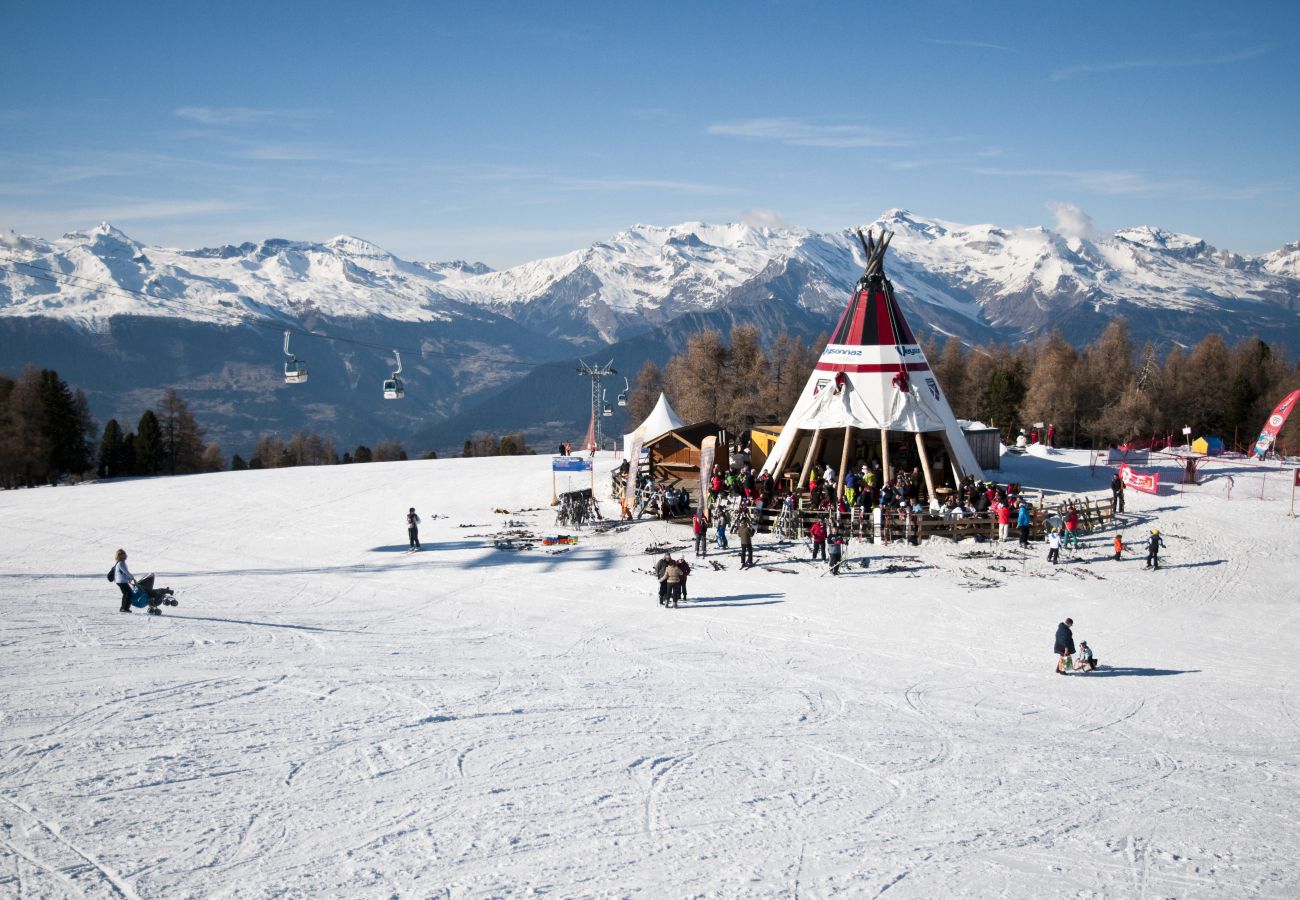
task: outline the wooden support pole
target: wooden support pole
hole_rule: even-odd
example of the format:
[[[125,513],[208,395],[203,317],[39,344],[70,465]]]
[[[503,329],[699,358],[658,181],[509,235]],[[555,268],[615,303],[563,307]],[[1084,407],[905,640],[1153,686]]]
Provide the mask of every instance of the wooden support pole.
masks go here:
[[[802,490],[807,483],[808,473],[816,458],[820,447],[822,436],[822,429],[819,428],[814,431],[807,456],[802,467],[799,480],[796,486],[796,490]]]
[[[841,456],[840,467],[838,474],[838,482],[836,487],[837,493],[837,497],[843,497],[843,491],[846,475],[853,430],[852,426],[846,426],[844,432],[844,444]]]
[[[919,456],[926,483],[928,494],[928,499],[932,505],[935,498],[935,490],[931,467],[924,441],[924,435],[918,432],[915,436]]]
[[[885,429],[881,429],[880,434],[881,438],[882,470],[882,479],[881,488],[890,481],[890,465],[888,441],[888,433]]]

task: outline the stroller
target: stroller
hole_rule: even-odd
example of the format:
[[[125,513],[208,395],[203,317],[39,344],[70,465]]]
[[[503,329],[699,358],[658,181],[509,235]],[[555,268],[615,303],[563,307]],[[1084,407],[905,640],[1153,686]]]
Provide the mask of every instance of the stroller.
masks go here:
[[[161,615],[161,605],[177,606],[178,602],[174,597],[174,591],[167,587],[154,588],[155,573],[151,573],[137,580],[131,599],[131,605],[136,608],[143,608],[148,607],[148,615]]]

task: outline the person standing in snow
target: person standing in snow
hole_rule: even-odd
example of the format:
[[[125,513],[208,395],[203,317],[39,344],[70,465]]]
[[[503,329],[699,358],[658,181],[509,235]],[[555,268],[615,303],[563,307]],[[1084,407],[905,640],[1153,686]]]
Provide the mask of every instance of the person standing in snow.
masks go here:
[[[1047,445],[1048,448],[1054,448],[1055,427],[1053,423],[1049,423],[1046,433]]]
[[[694,552],[697,557],[707,557],[708,531],[708,523],[706,514],[703,509],[698,509],[693,516],[692,523],[694,538]]]
[[[737,528],[737,533],[740,544],[740,564],[742,568],[754,566],[753,545],[753,538],[754,530],[748,515],[743,515]]]
[[[1019,531],[1019,547],[1028,549],[1030,545],[1029,540],[1032,517],[1029,504],[1022,499],[1018,505],[1017,520],[1017,524]]]
[[[714,516],[714,523],[716,527],[716,542],[718,549],[723,550],[728,549],[728,545],[726,533],[727,528],[730,522],[730,517],[725,505],[719,504],[715,507]]]
[[[1122,536],[1123,535],[1117,534],[1114,539],[1114,558],[1117,562],[1122,559],[1122,554],[1124,547]]]
[[[812,561],[816,561],[819,556],[824,560],[826,559],[826,544],[827,534],[825,525],[819,520],[813,523],[809,530],[809,534],[812,544]]]
[[[411,551],[420,549],[420,544],[418,532],[418,527],[421,521],[414,507],[410,507],[408,511],[406,518],[408,529],[408,538]]]
[[[998,538],[999,542],[1005,542],[1008,538],[1011,515],[1011,508],[1004,502],[998,501],[995,507],[995,513],[998,526]]]
[[[667,598],[664,602],[665,606],[677,607],[681,598],[682,580],[682,572],[677,563],[669,554],[665,560],[664,573],[664,582],[667,588]]]
[[[1158,529],[1152,529],[1151,534],[1147,541],[1147,558],[1145,568],[1159,569],[1159,550],[1165,546]]]
[[[131,600],[135,583],[134,577],[130,572],[126,564],[127,554],[123,549],[118,549],[115,554],[115,563],[113,571],[113,581],[119,588],[122,594],[120,613],[131,613]]]
[[[1125,509],[1125,500],[1124,496],[1125,486],[1123,480],[1117,471],[1111,482],[1110,486],[1112,493],[1113,512],[1118,513],[1123,513]]]
[[[1072,657],[1075,652],[1075,646],[1072,631],[1073,619],[1068,617],[1063,622],[1058,624],[1054,645],[1054,651],[1058,657],[1057,674],[1065,674],[1065,661],[1068,657]]]
[[[691,568],[683,556],[676,560],[676,565],[680,575],[679,587],[680,599],[684,601],[688,599],[687,588],[687,580],[691,572]]]
[[[655,574],[659,584],[658,595],[658,600],[660,604],[666,606],[669,598],[669,588],[667,578],[667,569],[674,562],[670,551],[666,551],[664,555],[657,563],[655,569]]]
[[[827,540],[829,555],[828,561],[832,575],[838,576],[843,554],[843,539],[838,527],[832,525]]]
[[[1061,544],[1061,536],[1058,530],[1053,528],[1047,536],[1047,541],[1049,549],[1047,557],[1048,562],[1055,564],[1059,561],[1059,556]]]

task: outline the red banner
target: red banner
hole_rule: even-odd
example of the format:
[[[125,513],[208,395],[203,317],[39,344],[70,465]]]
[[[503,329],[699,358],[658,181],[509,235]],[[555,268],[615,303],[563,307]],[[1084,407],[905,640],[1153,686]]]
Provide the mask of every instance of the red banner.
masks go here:
[[[1300,396],[1300,390],[1296,390],[1287,395],[1275,409],[1266,422],[1256,443],[1254,449],[1255,454],[1262,459],[1271,447],[1277,436]]]
[[[1158,490],[1159,472],[1144,474],[1138,473],[1126,464],[1120,467],[1121,478],[1126,486],[1142,492],[1156,494]]]
[[[1294,486],[1300,487],[1300,469],[1296,469],[1294,472]]]

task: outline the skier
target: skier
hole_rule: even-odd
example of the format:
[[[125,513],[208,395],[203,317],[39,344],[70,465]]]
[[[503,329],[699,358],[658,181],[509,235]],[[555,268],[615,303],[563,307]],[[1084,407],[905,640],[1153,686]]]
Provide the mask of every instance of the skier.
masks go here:
[[[730,521],[730,517],[726,507],[720,504],[715,508],[714,517],[714,523],[716,526],[716,542],[718,549],[724,550],[728,549],[728,544],[726,535],[726,531]]]
[[[1023,501],[1019,503],[1017,515],[1017,524],[1020,534],[1019,547],[1027,549],[1030,547],[1029,540],[1030,530],[1032,522],[1032,516],[1029,506],[1027,502]]]
[[[1059,556],[1061,544],[1061,536],[1058,530],[1053,528],[1047,536],[1047,541],[1049,549],[1047,557],[1048,562],[1055,564],[1059,561]]]
[[[1121,560],[1124,546],[1123,542],[1122,535],[1117,534],[1114,539],[1114,559],[1117,561]]]
[[[1063,622],[1058,624],[1054,645],[1054,652],[1059,656],[1056,670],[1058,674],[1065,674],[1070,664],[1070,659],[1076,651],[1072,631],[1073,619],[1068,617]]]
[[[1159,552],[1161,548],[1165,546],[1162,538],[1158,529],[1152,529],[1151,534],[1147,541],[1147,558],[1145,568],[1149,568],[1158,570],[1159,566]]]
[[[1076,669],[1091,671],[1095,670],[1099,663],[1086,641],[1081,641],[1079,646],[1078,659],[1075,664]]]
[[[126,563],[127,555],[123,549],[117,549],[115,556],[115,564],[112,571],[114,583],[119,587],[122,595],[120,613],[131,613],[131,601],[135,580],[128,568]]]
[[[824,561],[826,558],[826,538],[827,534],[825,525],[819,520],[813,523],[809,530],[809,535],[812,542],[812,561],[814,561],[820,556]]]
[[[753,536],[754,530],[748,515],[743,515],[737,528],[740,545],[741,568],[754,566],[753,545]]]
[[[406,520],[408,528],[408,536],[411,552],[420,549],[420,543],[418,533],[418,527],[421,521],[414,507],[410,507],[406,516]]]
[[[1118,513],[1123,513],[1125,508],[1125,499],[1124,497],[1125,485],[1119,473],[1117,471],[1111,482],[1110,486],[1112,493],[1113,512]]]
[[[697,557],[707,557],[708,538],[707,534],[708,524],[706,513],[702,509],[696,511],[692,520],[692,525],[694,536],[694,552]]]
[[[832,575],[838,575],[840,566],[842,561],[843,547],[843,543],[839,528],[832,526],[827,541],[829,552],[828,562],[830,567],[830,571]]]

